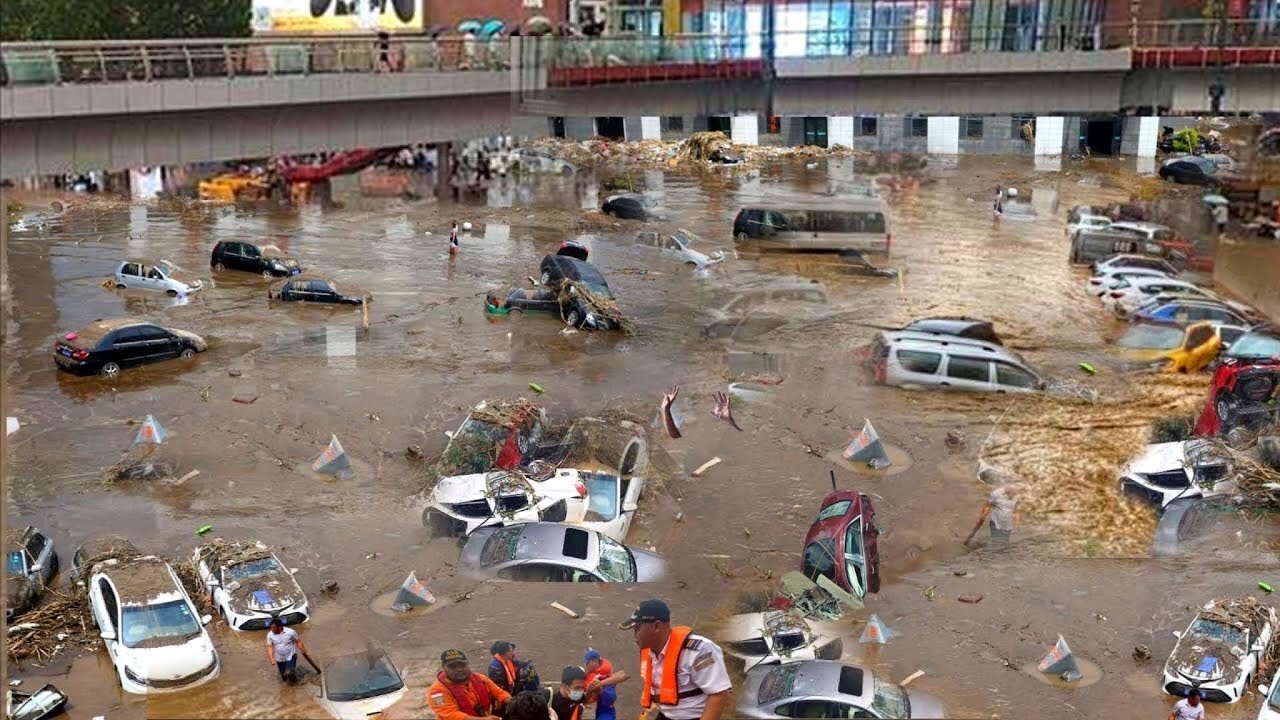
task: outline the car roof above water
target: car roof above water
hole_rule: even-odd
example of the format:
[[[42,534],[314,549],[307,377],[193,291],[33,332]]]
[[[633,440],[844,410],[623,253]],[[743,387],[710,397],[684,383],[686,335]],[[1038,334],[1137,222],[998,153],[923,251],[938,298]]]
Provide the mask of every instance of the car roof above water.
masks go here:
[[[1026,364],[1018,355],[1001,346],[978,340],[935,333],[912,331],[886,331],[881,333],[887,344],[894,347],[913,349],[935,350],[944,349],[949,352],[1012,362],[1019,365]]]
[[[96,564],[93,572],[107,575],[115,586],[121,605],[147,605],[159,602],[167,602],[181,597],[178,587],[175,583],[168,564],[156,556],[148,556],[124,562],[109,560]]]

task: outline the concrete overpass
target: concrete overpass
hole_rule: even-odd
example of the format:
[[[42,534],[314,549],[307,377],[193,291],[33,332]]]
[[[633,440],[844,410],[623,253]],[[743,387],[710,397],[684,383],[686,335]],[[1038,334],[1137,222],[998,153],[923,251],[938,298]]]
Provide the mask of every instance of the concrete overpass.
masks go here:
[[[1208,84],[1219,56],[1179,54],[1179,47],[1121,47],[1018,52],[949,49],[897,54],[762,58],[742,49],[763,45],[732,38],[682,37],[653,39],[515,38],[476,45],[457,40],[394,38],[383,62],[372,40],[347,36],[292,41],[276,39],[3,44],[4,75],[0,93],[0,178],[302,153],[325,149],[450,141],[504,130],[524,134],[547,134],[547,117],[732,115],[836,116],[895,114],[1075,116],[1147,108],[1190,114],[1209,111]],[[1228,90],[1223,109],[1228,112],[1280,112],[1280,37],[1264,37],[1224,58]]]

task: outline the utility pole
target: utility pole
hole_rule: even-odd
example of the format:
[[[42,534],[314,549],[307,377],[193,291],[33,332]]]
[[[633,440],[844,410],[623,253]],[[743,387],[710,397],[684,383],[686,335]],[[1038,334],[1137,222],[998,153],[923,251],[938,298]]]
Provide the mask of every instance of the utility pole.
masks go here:
[[[764,65],[762,73],[765,96],[765,113],[766,123],[774,116],[774,87],[776,44],[776,23],[775,0],[766,0],[762,27],[763,31],[762,46]]]
[[[1217,23],[1217,49],[1214,73],[1214,78],[1209,87],[1209,92],[1211,103],[1211,112],[1216,115],[1221,113],[1222,99],[1226,91],[1224,67],[1224,58],[1227,41],[1228,25],[1228,15],[1227,0],[1215,0],[1215,7]]]

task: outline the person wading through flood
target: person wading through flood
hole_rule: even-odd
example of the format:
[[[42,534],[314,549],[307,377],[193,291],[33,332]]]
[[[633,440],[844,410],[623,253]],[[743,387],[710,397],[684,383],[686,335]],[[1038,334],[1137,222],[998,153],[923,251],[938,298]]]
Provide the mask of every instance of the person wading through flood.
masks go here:
[[[732,686],[720,647],[705,637],[693,634],[688,626],[672,626],[669,607],[662,600],[651,599],[641,602],[630,618],[619,626],[623,629],[632,629],[635,641],[640,650],[641,679],[641,704],[647,714],[656,699],[658,708],[655,720],[719,720],[727,707]]]
[[[555,713],[558,720],[581,720],[586,692],[585,687],[586,671],[580,666],[566,666],[562,671],[560,686],[554,691],[549,705]]]
[[[1004,544],[1009,542],[1012,533],[1020,528],[1020,515],[1017,506],[1020,489],[1016,484],[1005,484],[992,491],[982,509],[977,522],[964,543],[967,547],[984,522],[989,522],[992,543]]]
[[[427,705],[439,720],[464,720],[497,718],[497,714],[504,709],[511,696],[487,677],[473,672],[464,653],[456,648],[442,652],[441,659],[442,669],[438,674],[435,682],[427,690]]]
[[[1178,701],[1175,705],[1173,710],[1167,720],[1205,720],[1205,713],[1203,704],[1201,702],[1201,692],[1197,689],[1192,689],[1187,698]]]
[[[306,652],[304,644],[296,631],[285,626],[280,618],[273,618],[270,623],[268,632],[266,636],[266,643],[268,658],[277,667],[282,681],[291,683],[296,681],[296,670],[297,654],[300,650],[305,656]]]
[[[459,248],[458,233],[458,222],[454,220],[451,228],[449,240],[449,252],[451,256],[457,254]]]
[[[596,720],[617,720],[615,705],[617,697],[616,685],[626,681],[629,677],[625,671],[614,672],[612,664],[595,649],[588,649],[584,657],[584,668],[587,672],[587,691],[586,704],[597,703],[595,716]]]

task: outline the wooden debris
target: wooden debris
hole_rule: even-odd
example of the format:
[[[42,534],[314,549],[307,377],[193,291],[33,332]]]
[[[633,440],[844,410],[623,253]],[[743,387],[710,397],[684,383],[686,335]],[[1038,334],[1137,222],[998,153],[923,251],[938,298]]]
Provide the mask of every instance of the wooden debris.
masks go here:
[[[691,476],[695,478],[701,477],[705,471],[706,471],[722,462],[720,457],[716,456],[704,463],[692,472]]]
[[[557,602],[552,602],[550,606],[561,611],[570,617],[576,619],[581,617],[581,615],[575,611]]]

